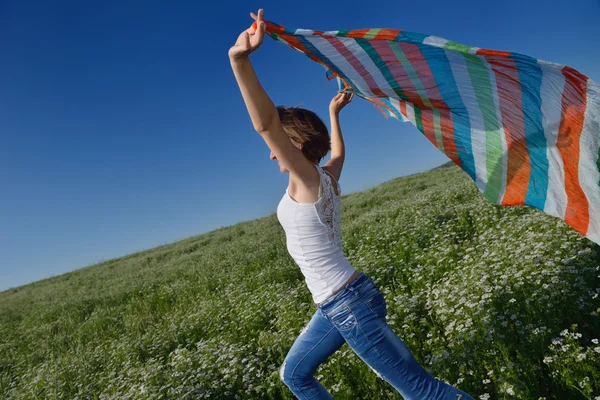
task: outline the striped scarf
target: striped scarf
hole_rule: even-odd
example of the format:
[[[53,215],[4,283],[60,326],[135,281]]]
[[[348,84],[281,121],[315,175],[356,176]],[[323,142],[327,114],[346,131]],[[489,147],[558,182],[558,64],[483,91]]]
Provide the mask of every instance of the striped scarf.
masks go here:
[[[303,29],[289,29],[267,21],[267,35],[299,51],[325,67],[328,80],[336,78],[341,89],[366,99],[387,116],[410,122],[435,146],[469,175],[480,191],[489,201],[502,206],[531,206],[561,219],[581,234],[600,245],[600,86],[573,68],[540,60],[522,54],[470,47],[438,37],[390,29],[367,29],[344,31],[315,31]]]

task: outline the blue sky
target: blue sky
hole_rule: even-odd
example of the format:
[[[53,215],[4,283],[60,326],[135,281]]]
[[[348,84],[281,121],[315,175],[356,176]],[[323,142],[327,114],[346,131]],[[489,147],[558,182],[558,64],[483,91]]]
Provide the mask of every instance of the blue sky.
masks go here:
[[[269,149],[259,135],[254,132],[229,64],[227,52],[241,31],[253,23],[248,13],[264,7],[266,19],[291,28],[326,30],[373,28],[392,28],[440,36],[471,46],[512,51],[573,67],[600,82],[600,54],[598,50],[600,3],[596,0],[553,1],[469,1],[385,2],[257,1],[185,2],[133,1],[106,2],[0,0],[0,183],[0,290],[20,285],[236,223],[272,214],[285,190],[289,175],[280,173],[276,161],[269,161]],[[362,190],[394,178],[430,169],[448,160],[410,124],[384,118],[372,105],[357,97],[342,113],[341,120],[346,147],[345,169],[340,182],[344,194]],[[325,79],[323,68],[297,52],[266,37],[262,47],[251,57],[260,80],[275,104],[298,105],[314,110],[328,123],[328,103],[338,87]]]

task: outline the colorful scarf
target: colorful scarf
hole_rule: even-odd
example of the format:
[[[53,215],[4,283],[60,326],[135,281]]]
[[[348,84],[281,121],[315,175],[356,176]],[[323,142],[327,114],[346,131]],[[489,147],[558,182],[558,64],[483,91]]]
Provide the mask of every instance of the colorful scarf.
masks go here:
[[[469,175],[480,191],[489,201],[502,206],[531,206],[561,219],[581,234],[600,245],[600,163],[599,159],[600,113],[600,86],[573,68],[543,61],[522,54],[470,47],[438,37],[390,29],[366,29],[346,31],[315,31],[303,29],[289,29],[267,21],[267,35],[301,52],[325,67],[328,80],[337,78],[340,88],[363,98],[375,105],[384,115],[411,122],[435,146]]]

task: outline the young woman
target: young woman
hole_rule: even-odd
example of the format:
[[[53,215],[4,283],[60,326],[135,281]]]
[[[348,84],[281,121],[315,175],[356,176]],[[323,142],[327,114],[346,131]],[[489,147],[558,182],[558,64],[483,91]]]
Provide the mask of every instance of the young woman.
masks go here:
[[[333,354],[345,343],[383,379],[389,383],[406,399],[448,399],[475,400],[470,395],[431,376],[415,359],[407,347],[386,322],[387,309],[384,297],[370,277],[354,269],[344,256],[340,234],[340,206],[341,190],[339,184],[345,153],[339,122],[339,111],[352,100],[352,94],[338,93],[330,103],[331,132],[331,144],[326,126],[314,112],[300,108],[275,107],[259,82],[249,59],[249,54],[258,49],[263,40],[266,27],[261,8],[257,15],[250,13],[256,21],[256,29],[252,26],[243,32],[229,51],[231,65],[255,129],[263,138],[271,151],[270,159],[278,161],[281,173],[289,172],[289,185],[277,208],[277,216],[285,232],[288,251],[300,267],[317,308],[312,318],[293,344],[280,368],[280,378],[299,399],[331,399],[330,393],[312,376],[317,367]],[[331,148],[332,155],[329,161],[321,168],[318,164]]]

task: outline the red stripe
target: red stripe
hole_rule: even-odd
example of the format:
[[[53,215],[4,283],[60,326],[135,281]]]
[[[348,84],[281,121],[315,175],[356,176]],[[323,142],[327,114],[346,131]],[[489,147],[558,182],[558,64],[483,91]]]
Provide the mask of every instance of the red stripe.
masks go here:
[[[433,119],[433,113],[431,109],[425,108],[421,108],[421,120],[423,131],[424,136],[438,149],[438,146],[434,128]]]
[[[587,88],[587,77],[576,70],[565,65],[561,72],[565,77],[565,84],[562,97],[562,104],[561,121],[557,141],[557,147],[561,155],[564,164],[565,188],[568,200],[564,220],[569,225],[585,236],[589,227],[589,202],[580,185],[579,178],[580,139],[582,131],[587,98],[586,92]]]
[[[401,49],[413,68],[419,80],[424,88],[429,101],[434,108],[445,109],[449,108],[443,99],[438,89],[438,84],[435,80],[427,62],[418,46],[414,44],[402,42],[397,43]]]
[[[456,144],[451,113],[440,92],[436,81],[426,59],[417,45],[408,43],[399,43],[399,45],[412,67],[425,91],[427,97],[432,107],[438,109],[440,114],[440,127],[442,139],[443,151],[453,162],[459,166],[462,164],[456,149]]]
[[[508,166],[506,182],[506,189],[501,204],[505,206],[516,205],[524,205],[529,182],[531,166],[525,138],[524,121],[522,106],[522,91],[515,62],[513,59],[502,56],[485,56],[494,71],[501,115],[502,125],[504,130],[508,151]]]
[[[406,109],[406,102],[403,100],[399,100],[400,108],[400,112],[401,110],[402,115],[408,119]]]
[[[449,109],[439,109],[440,117],[440,125],[442,134],[442,138],[444,149],[445,154],[458,166],[462,166],[462,162],[457,152],[456,147],[456,143],[453,126],[452,115]]]
[[[350,64],[359,75],[364,79],[368,86],[370,91],[376,96],[381,97],[389,97],[380,89],[372,76],[366,69],[358,59],[344,44],[339,38],[330,36],[323,36],[323,38],[327,40]]]
[[[423,102],[414,85],[410,79],[406,71],[387,42],[379,41],[369,42],[376,51],[381,59],[386,65],[392,75],[395,79],[399,88],[401,88],[408,101],[420,109],[427,108]]]

